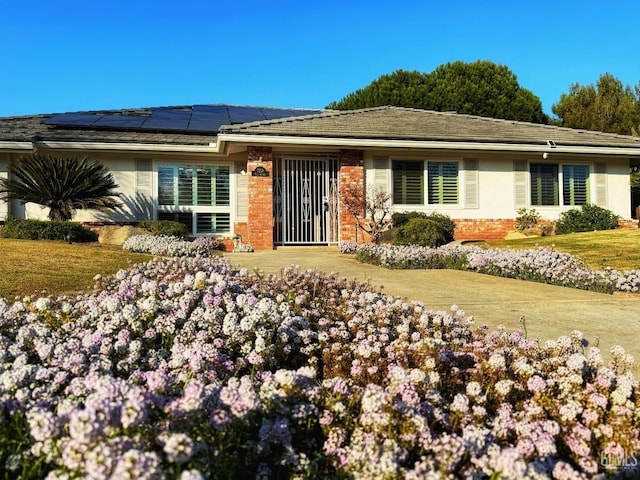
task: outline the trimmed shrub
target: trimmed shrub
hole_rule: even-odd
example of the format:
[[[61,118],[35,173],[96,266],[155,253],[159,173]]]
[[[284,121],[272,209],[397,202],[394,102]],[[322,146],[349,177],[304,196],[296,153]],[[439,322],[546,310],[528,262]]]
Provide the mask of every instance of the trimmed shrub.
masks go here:
[[[45,221],[29,219],[21,219],[13,217],[6,218],[5,224],[0,232],[0,236],[5,238],[35,240],[62,240],[80,242],[90,242],[97,241],[98,237],[96,233],[83,227],[80,223],[65,221]]]
[[[394,214],[394,232],[393,243],[397,245],[414,245],[434,247],[441,246],[454,240],[454,235],[455,223],[446,215],[435,213],[428,214],[420,212],[407,212],[409,213]]]
[[[619,228],[619,221],[620,217],[609,210],[603,208],[592,204],[585,204],[579,209],[572,209],[562,213],[556,224],[555,234],[562,234],[615,229]]]
[[[423,218],[411,218],[408,223],[398,228],[395,233],[394,243],[397,245],[415,245],[433,247],[441,246],[446,243],[443,232],[435,222],[429,219]]]
[[[145,220],[138,223],[138,227],[148,230],[153,235],[162,235],[170,237],[176,237],[183,239],[187,237],[189,232],[184,224],[178,222],[166,220]]]
[[[423,212],[418,212],[412,211],[414,212],[397,212],[392,214],[392,220],[393,228],[398,228],[408,223],[410,219],[415,218],[426,218],[427,214]]]
[[[455,224],[447,215],[434,212],[429,214],[422,212],[417,212],[394,213],[392,216],[393,228],[396,230],[408,224],[411,219],[426,219],[435,223],[442,234],[444,243],[448,243],[454,240],[454,236]]]

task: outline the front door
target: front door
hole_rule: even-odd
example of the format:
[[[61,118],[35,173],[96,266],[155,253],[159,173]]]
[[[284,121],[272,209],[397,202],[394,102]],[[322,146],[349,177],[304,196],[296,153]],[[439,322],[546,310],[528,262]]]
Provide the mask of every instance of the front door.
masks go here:
[[[274,157],[274,244],[281,245],[329,244],[338,242],[337,157],[321,155],[319,156],[286,156]]]

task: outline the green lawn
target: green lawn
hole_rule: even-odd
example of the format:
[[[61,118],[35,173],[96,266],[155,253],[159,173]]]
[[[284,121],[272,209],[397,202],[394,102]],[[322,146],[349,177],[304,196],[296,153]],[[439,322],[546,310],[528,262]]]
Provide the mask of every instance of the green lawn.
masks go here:
[[[105,274],[114,273],[121,269],[151,259],[150,255],[135,253],[94,243],[84,244],[80,243],[68,244],[64,242],[19,240],[0,238],[0,296],[11,300],[16,296],[50,294],[55,295],[93,288],[93,279],[96,274]]]
[[[557,250],[580,257],[590,268],[601,269],[608,266],[620,270],[640,269],[640,229],[618,229],[606,231],[578,233],[504,241],[485,242],[487,246],[498,248],[510,247],[519,249],[532,248],[539,246],[553,246]]]
[[[96,243],[82,244],[68,244],[64,242],[16,240],[0,238],[0,297],[12,299],[16,296],[50,294],[54,295],[92,289],[94,275],[114,273],[133,264],[149,260],[152,256],[124,251],[117,248],[103,246]],[[626,229],[598,232],[594,232],[531,238],[519,240],[488,242],[482,245],[499,248],[534,248],[538,246],[554,246],[557,250],[579,256],[585,263],[593,268],[602,268],[607,266],[620,270],[640,269],[640,229]]]

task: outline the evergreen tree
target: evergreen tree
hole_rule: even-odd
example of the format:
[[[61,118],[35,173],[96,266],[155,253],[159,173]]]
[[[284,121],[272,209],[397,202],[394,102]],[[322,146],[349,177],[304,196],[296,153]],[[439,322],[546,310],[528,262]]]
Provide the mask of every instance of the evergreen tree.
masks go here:
[[[439,66],[431,73],[412,72],[401,70],[380,77],[367,86],[348,95],[341,100],[327,105],[329,109],[347,110],[389,105],[418,108],[439,111],[454,111],[458,113],[538,123],[547,123],[548,119],[543,112],[541,100],[530,91],[519,86],[516,75],[505,66],[486,61],[477,61],[470,64],[459,61]]]
[[[628,135],[638,135],[640,128],[640,83],[635,87],[635,91],[629,86],[623,85],[621,81],[609,73],[602,74],[595,85],[581,85],[577,83],[571,85],[569,93],[561,95],[560,100],[552,106],[553,113],[559,117],[561,126]]]

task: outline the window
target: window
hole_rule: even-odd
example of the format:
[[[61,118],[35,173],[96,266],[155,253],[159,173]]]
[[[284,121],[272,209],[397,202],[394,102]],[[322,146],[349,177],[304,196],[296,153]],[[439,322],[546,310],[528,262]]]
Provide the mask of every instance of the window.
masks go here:
[[[564,165],[560,166],[555,164],[530,164],[531,188],[531,205],[540,206],[559,206],[562,195],[562,205],[573,206],[583,205],[589,202],[589,167],[582,165]],[[560,170],[562,174],[562,179],[558,178]]]
[[[428,190],[428,200],[429,204],[458,204],[458,162],[428,162],[429,187]]]
[[[393,200],[394,204],[424,204],[424,163],[421,161],[392,161],[393,183]]]
[[[196,229],[193,228],[194,215],[192,212],[172,211],[160,211],[158,214],[158,220],[168,220],[178,222],[183,224],[187,227],[188,231],[194,234],[212,234],[231,233],[230,213],[195,213]]]
[[[563,201],[564,205],[583,205],[589,203],[589,168],[586,166],[582,166],[564,165],[562,169],[563,175]]]
[[[230,166],[174,165],[159,165],[158,170],[158,200],[159,206],[158,219],[163,220],[172,220],[185,224],[192,234],[203,234],[230,233],[231,229],[230,202]]]
[[[212,206],[229,205],[230,194],[229,187],[229,166],[194,166],[172,165],[160,165],[158,172],[158,197],[160,205],[187,206]]]
[[[403,161],[397,160],[392,162],[393,180],[393,204],[410,204],[425,205],[425,161]],[[458,162],[442,162],[428,161],[427,166],[427,204],[459,204],[459,166]]]
[[[544,164],[531,164],[530,168],[531,174],[531,204],[540,206],[551,205],[551,206],[559,204],[558,165]]]

